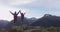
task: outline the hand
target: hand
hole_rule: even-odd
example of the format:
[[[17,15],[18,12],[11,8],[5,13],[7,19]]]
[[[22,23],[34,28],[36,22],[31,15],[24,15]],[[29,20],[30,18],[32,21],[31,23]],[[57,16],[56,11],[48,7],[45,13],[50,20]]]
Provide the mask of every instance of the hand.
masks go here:
[[[18,11],[21,13],[21,10]]]
[[[25,16],[25,13],[24,14]]]

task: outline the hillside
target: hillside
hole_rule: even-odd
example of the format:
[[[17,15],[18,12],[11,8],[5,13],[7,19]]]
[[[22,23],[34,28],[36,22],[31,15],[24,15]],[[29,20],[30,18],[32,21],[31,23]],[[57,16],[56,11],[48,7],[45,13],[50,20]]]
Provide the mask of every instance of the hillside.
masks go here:
[[[53,26],[57,27],[55,26],[60,27],[60,17],[48,14],[45,14],[44,16],[33,23],[32,22],[31,26],[47,26],[48,27]]]

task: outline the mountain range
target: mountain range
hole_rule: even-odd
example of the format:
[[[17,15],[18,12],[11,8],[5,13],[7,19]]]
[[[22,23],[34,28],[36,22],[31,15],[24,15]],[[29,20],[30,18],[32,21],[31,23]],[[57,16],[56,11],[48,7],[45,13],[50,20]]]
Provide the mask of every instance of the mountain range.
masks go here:
[[[48,27],[52,26],[56,27],[60,27],[60,17],[58,16],[47,14],[44,15],[44,16],[38,19],[34,17],[30,18],[25,17],[23,23],[21,25],[21,17],[19,15],[16,22],[14,24],[14,21],[12,19],[10,22],[6,20],[0,20],[0,28],[8,28],[14,26],[19,26],[24,25],[37,26],[41,26]]]
[[[41,18],[40,18],[30,25],[33,26],[41,26],[48,27],[52,26],[56,27],[60,27],[60,17],[54,15],[46,14]]]

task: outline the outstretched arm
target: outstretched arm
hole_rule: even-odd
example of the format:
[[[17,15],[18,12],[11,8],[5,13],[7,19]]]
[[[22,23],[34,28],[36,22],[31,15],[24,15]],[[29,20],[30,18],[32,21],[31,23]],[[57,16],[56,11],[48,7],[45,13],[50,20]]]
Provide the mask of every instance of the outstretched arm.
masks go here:
[[[21,10],[18,11],[21,13]]]
[[[14,15],[11,11],[9,12],[13,15]]]
[[[24,14],[25,16],[25,13]]]
[[[17,16],[19,13],[18,11]]]

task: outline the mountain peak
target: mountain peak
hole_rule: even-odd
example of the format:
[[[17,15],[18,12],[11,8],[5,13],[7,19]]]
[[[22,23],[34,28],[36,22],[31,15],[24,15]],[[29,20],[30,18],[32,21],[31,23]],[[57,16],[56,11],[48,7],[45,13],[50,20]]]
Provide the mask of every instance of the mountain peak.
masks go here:
[[[44,17],[52,16],[53,15],[48,14],[45,14]]]
[[[33,20],[36,20],[38,18],[33,17],[29,19]]]

